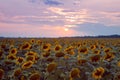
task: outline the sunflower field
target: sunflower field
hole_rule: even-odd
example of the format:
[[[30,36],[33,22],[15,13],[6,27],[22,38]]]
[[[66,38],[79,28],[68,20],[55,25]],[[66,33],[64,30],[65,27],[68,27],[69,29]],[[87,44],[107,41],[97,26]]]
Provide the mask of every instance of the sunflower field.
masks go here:
[[[9,38],[3,39],[5,38],[1,39],[0,40],[0,80],[120,80],[120,39],[118,38],[23,38],[13,38],[7,39]]]

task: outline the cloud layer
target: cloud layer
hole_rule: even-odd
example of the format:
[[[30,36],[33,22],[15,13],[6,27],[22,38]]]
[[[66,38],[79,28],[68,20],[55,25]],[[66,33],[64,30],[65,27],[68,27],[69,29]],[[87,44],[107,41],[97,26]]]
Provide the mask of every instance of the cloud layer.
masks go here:
[[[68,0],[22,0],[1,0],[0,5],[0,28],[1,26],[0,32],[0,36],[22,36],[19,34],[22,34],[24,36],[47,37],[52,36],[50,37],[69,36],[75,36],[94,35],[103,35],[116,34],[120,34],[119,29],[120,31],[120,5],[119,7],[120,0]],[[30,32],[34,32],[34,34],[30,34]],[[69,31],[65,31],[66,28]],[[38,33],[43,35],[37,35]],[[60,34],[58,35],[54,34],[56,33]]]

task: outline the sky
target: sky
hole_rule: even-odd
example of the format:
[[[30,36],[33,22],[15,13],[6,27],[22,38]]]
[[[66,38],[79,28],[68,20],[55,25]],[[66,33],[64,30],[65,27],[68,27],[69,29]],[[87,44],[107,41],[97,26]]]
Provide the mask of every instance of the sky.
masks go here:
[[[0,36],[9,37],[61,37],[80,36],[89,36],[106,35],[119,34],[120,36],[120,0],[0,0]]]

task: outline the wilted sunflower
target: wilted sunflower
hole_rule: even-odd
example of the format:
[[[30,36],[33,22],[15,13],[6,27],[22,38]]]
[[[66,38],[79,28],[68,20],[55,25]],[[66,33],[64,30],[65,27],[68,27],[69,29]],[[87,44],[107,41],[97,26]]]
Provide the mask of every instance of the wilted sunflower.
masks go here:
[[[101,79],[103,75],[104,71],[105,72],[104,68],[100,67],[96,68],[92,73],[92,77],[96,79]]]
[[[29,42],[25,42],[21,47],[22,50],[29,50],[31,48],[31,44]]]
[[[53,62],[52,61],[49,65],[48,63],[47,70],[46,68],[47,72],[51,73],[50,72],[54,71],[57,67],[57,63]]]
[[[95,55],[90,57],[91,62],[98,62],[100,60],[101,56],[99,55]]]
[[[33,63],[32,61],[27,61],[22,64],[22,69],[27,69],[31,67],[32,67]]]
[[[0,68],[0,80],[2,80],[2,79],[4,75],[4,70]]]
[[[34,73],[30,75],[29,80],[40,80],[41,75],[39,74],[41,73]]]
[[[17,54],[17,48],[13,48],[10,50],[10,54],[15,55]]]
[[[77,68],[73,68],[70,73],[70,78],[72,79],[81,77],[80,76],[80,70]]]
[[[55,56],[58,57],[64,57],[65,53],[61,52],[56,52]]]

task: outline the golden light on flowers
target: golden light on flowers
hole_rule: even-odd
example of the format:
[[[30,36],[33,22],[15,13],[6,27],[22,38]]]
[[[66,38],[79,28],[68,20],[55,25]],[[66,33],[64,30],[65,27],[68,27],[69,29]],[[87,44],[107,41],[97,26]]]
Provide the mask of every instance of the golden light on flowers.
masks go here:
[[[48,63],[47,70],[46,68],[47,72],[51,73],[50,72],[54,71],[57,67],[57,63],[53,62],[52,61],[49,65]]]
[[[95,79],[101,79],[105,71],[104,68],[100,67],[98,68],[96,68],[92,73],[92,77]]]
[[[40,79],[41,77],[40,73],[34,73],[30,75],[29,80],[42,80]]]
[[[56,52],[55,55],[57,57],[64,57],[65,54],[62,52]]]
[[[21,67],[23,68],[21,69],[27,69],[31,67],[32,67],[33,63],[32,61],[27,61],[23,63]]]
[[[79,78],[80,76],[80,70],[77,68],[73,68],[70,73],[70,78]]]
[[[18,77],[22,72],[23,71],[19,68],[17,69],[15,69],[13,75],[15,76],[13,77]]]
[[[4,70],[0,68],[0,80],[2,80],[2,79],[4,75]]]
[[[31,44],[29,42],[25,42],[21,47],[22,50],[29,50],[31,48]]]
[[[17,54],[17,48],[13,48],[10,50],[10,54],[15,55]]]

